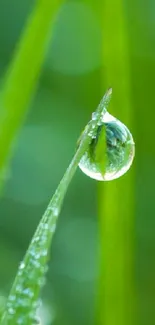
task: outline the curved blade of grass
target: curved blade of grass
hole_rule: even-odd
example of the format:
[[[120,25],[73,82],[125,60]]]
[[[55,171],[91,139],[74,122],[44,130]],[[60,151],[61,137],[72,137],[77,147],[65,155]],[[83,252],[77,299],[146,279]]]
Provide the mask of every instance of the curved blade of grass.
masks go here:
[[[10,293],[2,320],[2,325],[11,325],[20,324],[27,325],[32,324],[35,318],[38,305],[38,300],[42,286],[44,285],[45,279],[45,275],[47,268],[48,255],[51,243],[56,226],[56,224],[67,189],[70,182],[84,153],[96,132],[97,128],[103,117],[111,97],[112,91],[111,88],[104,96],[95,113],[95,120],[93,115],[93,119],[87,125],[82,135],[79,146],[68,168],[48,206],[42,218],[34,235],[24,259],[20,266],[14,283]]]
[[[27,25],[22,35],[16,50],[13,61],[11,63],[6,76],[1,94],[0,103],[1,104],[0,115],[0,175],[3,175],[4,168],[12,151],[15,138],[28,110],[28,105],[34,92],[45,53],[49,34],[55,13],[61,2],[60,0],[38,0],[35,7],[28,20]]]

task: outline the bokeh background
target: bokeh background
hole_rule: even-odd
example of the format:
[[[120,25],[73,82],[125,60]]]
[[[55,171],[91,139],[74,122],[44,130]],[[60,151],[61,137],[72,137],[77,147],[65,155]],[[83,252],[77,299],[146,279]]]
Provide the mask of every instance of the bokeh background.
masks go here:
[[[62,4],[55,18],[54,26],[51,30],[51,36],[36,92],[30,106],[29,113],[19,135],[13,158],[5,176],[5,185],[0,203],[0,301],[8,294],[19,264],[26,250],[37,225],[46,207],[74,153],[79,135],[108,87],[112,85],[114,94],[111,112],[129,126],[136,142],[136,158],[130,172],[119,180],[102,185],[84,175],[78,170],[69,188],[59,220],[56,233],[53,240],[47,283],[42,294],[44,310],[44,324],[65,325],[77,324],[86,325],[96,324],[113,325],[122,324],[151,325],[155,324],[155,206],[154,189],[155,167],[154,125],[155,115],[154,109],[155,103],[154,91],[155,77],[155,1],[112,0],[109,5],[107,0],[87,0],[75,1],[71,0]],[[24,0],[0,0],[0,71],[1,85],[28,16],[36,1]],[[107,231],[103,232],[105,223]],[[130,300],[128,295],[130,290]]]

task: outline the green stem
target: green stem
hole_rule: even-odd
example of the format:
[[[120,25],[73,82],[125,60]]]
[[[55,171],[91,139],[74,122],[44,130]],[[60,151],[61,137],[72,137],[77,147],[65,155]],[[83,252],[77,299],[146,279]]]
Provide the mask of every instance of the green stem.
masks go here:
[[[91,141],[93,136],[95,136],[98,126],[101,122],[111,98],[112,90],[110,89],[106,93],[93,116],[93,119],[87,124],[80,140],[79,146],[70,164],[48,206],[43,216],[33,237],[24,259],[20,266],[15,280],[11,290],[2,320],[2,325],[12,325],[19,324],[28,325],[32,324],[36,315],[37,303],[40,293],[40,291],[44,283],[46,268],[48,259],[48,255],[56,225],[63,201],[70,182],[84,153],[87,149]]]
[[[60,5],[61,0],[38,0],[35,7],[28,20],[27,25],[22,35],[13,59],[7,72],[6,78],[5,78],[0,100],[1,104],[0,117],[0,172],[2,172],[12,150],[15,138],[28,110],[28,105],[36,87],[36,85],[45,54],[49,34],[56,11]]]
[[[101,270],[99,286],[100,296],[99,325],[130,325],[135,323],[135,312],[134,308],[135,302],[134,273],[134,243],[133,239],[134,211],[134,178],[131,170],[128,174],[113,182],[108,182],[105,184],[99,184],[99,204],[100,232],[101,244],[102,248],[101,253]],[[103,13],[102,18],[104,35],[103,40],[103,48],[104,76],[106,84],[112,84],[115,90],[113,101],[111,108],[111,113],[116,116],[127,125],[133,128],[133,117],[131,95],[129,52],[128,36],[126,23],[126,19],[123,0],[114,1],[105,0],[103,3]]]

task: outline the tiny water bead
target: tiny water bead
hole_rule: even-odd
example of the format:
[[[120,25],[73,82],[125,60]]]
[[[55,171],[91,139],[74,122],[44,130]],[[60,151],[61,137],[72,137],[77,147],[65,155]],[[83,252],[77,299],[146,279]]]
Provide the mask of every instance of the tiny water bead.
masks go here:
[[[135,146],[132,135],[126,126],[121,122],[107,112],[105,112],[102,119],[102,123],[99,123],[96,134],[93,138],[87,150],[80,161],[79,166],[82,171],[88,176],[94,179],[101,181],[109,181],[118,178],[127,172],[131,165],[134,157],[135,150]],[[94,120],[94,114],[93,117]]]

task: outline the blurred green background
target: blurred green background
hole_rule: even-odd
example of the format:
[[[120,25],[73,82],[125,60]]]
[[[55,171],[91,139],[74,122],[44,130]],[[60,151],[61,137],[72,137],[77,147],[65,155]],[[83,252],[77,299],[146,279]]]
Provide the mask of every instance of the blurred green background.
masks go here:
[[[24,125],[21,130],[14,155],[5,177],[6,182],[0,204],[0,297],[8,294],[19,264],[26,250],[37,225],[46,207],[74,153],[79,135],[108,87],[113,86],[114,104],[111,112],[129,126],[136,142],[136,158],[132,167],[132,182],[131,191],[133,196],[130,210],[130,195],[125,209],[118,213],[119,218],[126,218],[126,213],[131,217],[133,228],[129,233],[133,265],[130,278],[127,274],[125,280],[133,289],[134,300],[133,317],[136,325],[155,325],[155,201],[154,197],[155,159],[155,150],[153,133],[155,114],[154,110],[155,40],[155,3],[151,1],[122,1],[121,5],[123,9],[121,14],[125,23],[121,27],[127,41],[125,61],[127,60],[127,77],[123,77],[129,90],[131,106],[126,113],[123,99],[128,92],[124,93],[124,84],[121,79],[123,74],[118,72],[124,63],[124,53],[121,62],[118,51],[112,51],[112,41],[118,40],[117,27],[119,20],[117,13],[118,4],[116,0],[111,1],[110,5],[114,13],[112,17],[107,16],[104,10],[107,0],[66,1],[57,13],[48,48],[37,89]],[[105,192],[108,185],[108,198],[113,206],[113,186],[120,193],[116,204],[121,207],[129,185],[128,175],[123,177],[123,182],[117,180],[104,185],[103,191],[99,188],[99,200],[97,195],[99,183],[87,177],[78,170],[71,184],[61,213],[51,249],[51,258],[47,282],[42,296],[50,317],[45,324],[63,325],[72,324],[90,325],[97,323],[96,316],[100,270],[99,254],[100,250],[100,218],[105,218],[104,214],[98,218],[99,204],[104,205],[106,198]],[[1,85],[28,16],[36,1],[24,0],[0,0],[0,67]],[[113,304],[107,309],[112,313],[117,314],[113,305],[118,298],[116,290],[113,299]],[[104,276],[103,279],[103,296],[100,302],[104,320]],[[121,323],[116,320],[101,322],[106,325],[116,325]],[[108,66],[112,66],[115,82],[111,79]],[[110,33],[103,22],[109,20]],[[121,85],[118,94],[115,84]],[[132,116],[132,122],[129,123],[128,115]],[[102,257],[104,260],[104,246]],[[114,238],[108,238],[112,242]]]

